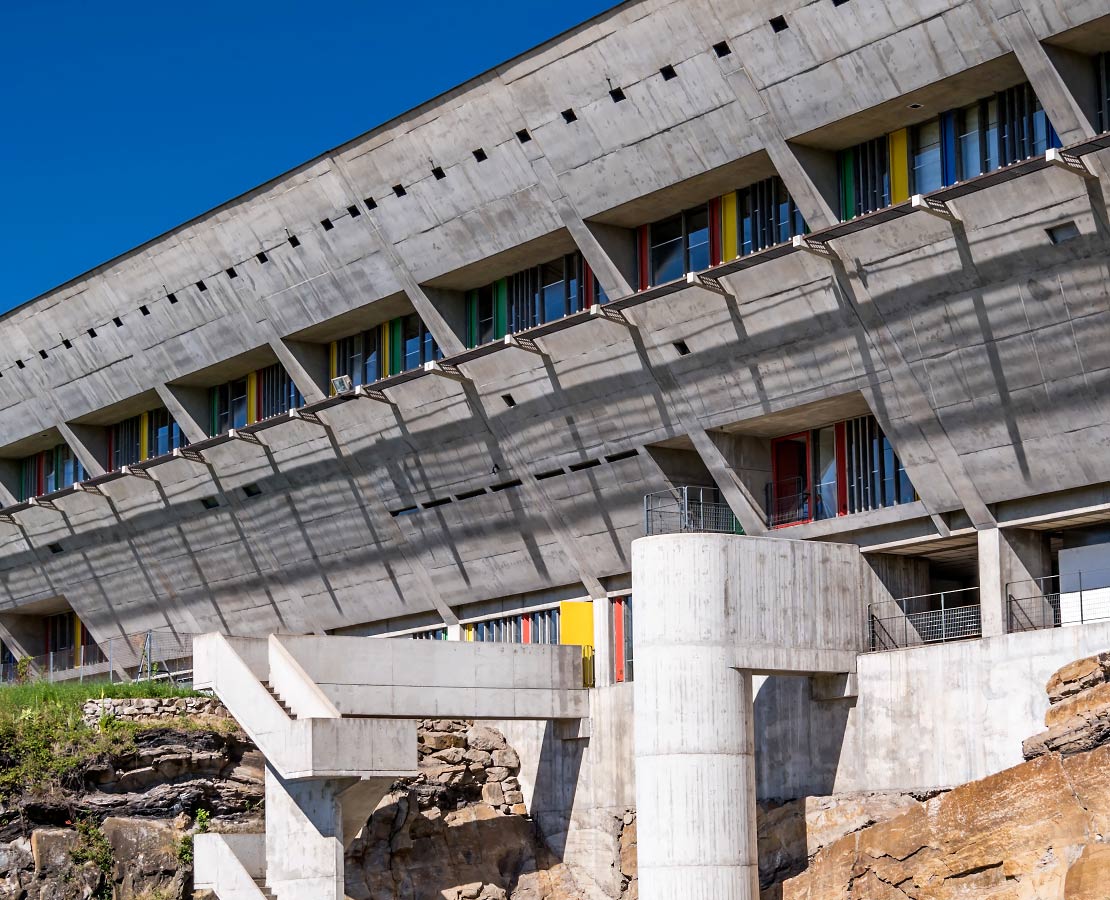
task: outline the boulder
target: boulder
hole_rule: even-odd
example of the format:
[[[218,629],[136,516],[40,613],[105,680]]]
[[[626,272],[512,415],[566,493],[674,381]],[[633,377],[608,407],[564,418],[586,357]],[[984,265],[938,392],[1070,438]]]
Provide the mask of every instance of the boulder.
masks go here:
[[[1110,674],[1110,651],[1077,660],[1061,668],[1051,676],[1046,685],[1046,690],[1051,704],[1055,704],[1068,697],[1107,681]]]
[[[507,744],[505,737],[499,732],[494,729],[484,726],[472,726],[465,734],[466,745],[470,748],[489,752],[506,749]]]
[[[1064,885],[1063,900],[1105,900],[1110,892],[1110,845],[1099,843],[1091,843],[1086,846],[1080,856],[1067,872]]]

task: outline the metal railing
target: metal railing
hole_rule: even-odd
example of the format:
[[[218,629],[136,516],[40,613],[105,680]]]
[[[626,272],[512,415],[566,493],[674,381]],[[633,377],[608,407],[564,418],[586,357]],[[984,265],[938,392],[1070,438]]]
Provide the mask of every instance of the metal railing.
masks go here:
[[[766,485],[766,507],[769,524],[772,528],[807,522],[812,518],[812,493],[806,486],[805,479],[795,478],[771,482]]]
[[[890,650],[980,637],[982,632],[979,587],[916,596],[870,604],[868,618],[870,651]]]
[[[94,680],[122,681],[137,680],[167,680],[186,683],[192,680],[192,649],[193,635],[172,632],[168,630],[152,630],[111,638],[99,645],[86,645],[4,663],[0,667],[0,682],[8,684],[24,679],[54,682]]]
[[[1021,582],[1013,582],[1007,585],[1007,626],[1010,633],[1062,627],[1100,621],[1110,621],[1110,569],[1096,569],[1045,577]]]
[[[677,486],[667,490],[649,494],[644,497],[644,527],[646,535],[657,535],[692,532],[711,533],[743,534],[743,530],[729,506],[722,502],[717,488],[693,486]]]

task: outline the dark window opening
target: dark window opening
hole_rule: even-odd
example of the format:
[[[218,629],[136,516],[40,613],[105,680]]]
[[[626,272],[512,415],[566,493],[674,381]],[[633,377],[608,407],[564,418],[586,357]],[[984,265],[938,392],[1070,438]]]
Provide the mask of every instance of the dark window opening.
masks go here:
[[[419,507],[415,506],[407,507],[390,511],[390,515],[395,518],[414,514],[419,512]]]
[[[21,359],[17,359],[16,361],[16,365],[18,369],[25,369],[25,364]]]
[[[832,0],[833,5],[836,6],[841,6],[848,2],[848,0]]]
[[[483,162],[487,160],[488,156],[485,150],[481,148],[473,150],[473,155],[477,162]]]
[[[722,58],[731,55],[732,51],[727,41],[721,41],[712,47],[718,58]]]
[[[72,348],[72,344],[70,340],[63,338],[62,341],[62,346],[67,350]]]
[[[143,450],[144,439],[142,415],[137,415],[112,425],[107,431],[107,468],[111,471],[116,471],[125,466],[132,465],[144,459]]]
[[[149,316],[150,314],[149,308],[145,305],[141,305],[139,308],[141,315],[145,316]]]
[[[625,100],[626,96],[622,88],[618,87],[610,90],[609,94],[614,103],[618,103]]]
[[[659,71],[665,81],[676,79],[678,77],[678,73],[673,65],[666,65]]]
[[[300,246],[300,242],[299,238],[295,235],[289,235],[289,245],[295,248]]]
[[[200,502],[204,509],[209,510],[214,509],[219,507],[219,500],[213,496],[201,498]]]
[[[377,208],[377,202],[372,197],[368,197],[363,200],[368,210],[373,210]]]
[[[494,485],[490,487],[490,491],[495,493],[519,487],[522,485],[522,481],[518,479],[515,479],[510,481]]]
[[[203,280],[196,282],[197,289],[201,292],[207,292],[207,287]]]
[[[788,29],[789,26],[784,16],[780,15],[770,19],[769,23],[775,33],[780,33]]]
[[[403,185],[398,184],[393,186],[393,191],[395,195],[399,198],[406,196],[407,191]]]
[[[321,225],[325,231],[331,231],[334,227],[332,221],[328,218],[324,218],[326,219],[321,220]]]
[[[637,449],[632,449],[627,451],[623,451],[618,453],[604,456],[607,463],[614,463],[637,457],[639,453]]]
[[[257,372],[256,378],[257,382],[257,419],[262,420],[272,418],[304,405],[304,399],[296,385],[281,364],[276,363]]]
[[[435,166],[432,170],[433,177],[437,180],[443,180],[446,178],[446,174],[443,168],[439,166]]]
[[[123,323],[121,317],[114,317],[112,321],[116,328],[123,328]]]
[[[48,358],[48,354],[46,350],[39,350],[38,352],[41,359],[45,360]]]
[[[52,554],[59,554],[63,552],[63,546],[59,543],[52,543],[48,545],[48,548]]]
[[[173,305],[177,303],[178,301],[175,293],[168,293],[167,298],[170,304]]]
[[[505,394],[500,396],[507,407],[512,408],[517,405],[515,400],[511,394]]]
[[[234,279],[238,277],[238,273],[234,267],[230,267],[225,271],[229,279]]]
[[[264,251],[260,251],[256,256],[257,261],[261,264],[265,264],[269,261],[267,255]]]
[[[361,211],[356,205],[352,205],[347,208],[347,212],[351,218],[357,218],[361,216]]]
[[[516,136],[521,144],[524,144],[529,142],[533,139],[527,129],[522,129],[516,132]]]
[[[702,271],[711,267],[710,215],[708,205],[703,205],[652,224],[648,229],[648,259],[650,282],[652,286],[671,282],[681,278],[688,272]]]
[[[1048,228],[1046,231],[1052,244],[1060,244],[1079,237],[1081,233],[1074,221],[1070,221]]]
[[[242,486],[242,493],[248,498],[254,498],[259,496],[262,494],[262,490],[258,484],[253,483]]]
[[[568,467],[571,472],[577,472],[597,467],[601,465],[601,461],[597,459],[592,459],[573,464]]]
[[[550,470],[535,474],[535,478],[539,481],[546,480],[564,475],[565,473],[563,469],[559,468],[559,469]]]
[[[97,338],[97,333],[94,328],[89,328],[87,331],[88,336],[91,338]]]
[[[422,503],[423,509],[433,509],[447,505],[453,502],[451,497],[436,499]]]
[[[571,124],[577,121],[577,115],[573,109],[567,109],[562,112],[562,116],[566,124]]]
[[[484,495],[486,494],[486,488],[482,488],[460,493],[456,497],[457,500],[462,501]]]
[[[674,342],[673,345],[680,356],[686,356],[690,354],[690,349],[685,341],[680,340]]]

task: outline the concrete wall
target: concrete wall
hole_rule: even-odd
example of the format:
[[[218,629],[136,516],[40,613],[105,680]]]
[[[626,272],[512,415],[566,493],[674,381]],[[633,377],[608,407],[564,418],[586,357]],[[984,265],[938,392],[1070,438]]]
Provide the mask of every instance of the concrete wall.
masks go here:
[[[1043,719],[1048,703],[1044,688],[1050,675],[1064,664],[1110,647],[1110,624],[1101,623],[860,656],[858,672],[859,697],[854,700],[814,702],[808,679],[776,677],[757,682],[755,698],[759,797],[790,797],[859,791],[925,789],[963,784],[1022,762],[1021,741],[1044,729]]]

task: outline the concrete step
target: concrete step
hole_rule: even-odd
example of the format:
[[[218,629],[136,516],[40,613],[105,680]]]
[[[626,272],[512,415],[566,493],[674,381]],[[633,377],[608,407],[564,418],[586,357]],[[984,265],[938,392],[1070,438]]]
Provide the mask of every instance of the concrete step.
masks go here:
[[[291,708],[287,705],[283,699],[276,691],[269,682],[261,682],[267,691],[275,700],[283,710],[289,718],[296,718]]]
[[[253,879],[259,890],[268,900],[276,900],[276,896],[261,879]]]

